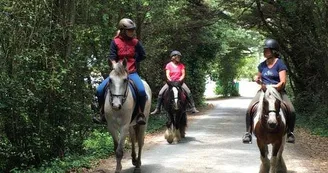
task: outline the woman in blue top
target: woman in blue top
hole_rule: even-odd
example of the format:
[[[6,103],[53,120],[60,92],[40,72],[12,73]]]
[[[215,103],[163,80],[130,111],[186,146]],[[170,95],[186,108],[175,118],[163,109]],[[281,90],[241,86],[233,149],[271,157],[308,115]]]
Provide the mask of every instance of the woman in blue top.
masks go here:
[[[258,84],[260,84],[262,89],[265,89],[266,85],[274,85],[276,89],[280,92],[283,100],[287,105],[290,110],[290,115],[288,115],[287,120],[288,131],[287,134],[287,142],[291,143],[295,143],[295,138],[293,133],[295,124],[295,111],[294,107],[289,99],[285,90],[287,68],[283,61],[279,57],[279,45],[277,41],[273,39],[266,39],[264,46],[264,56],[266,60],[260,63],[258,67],[258,73],[254,79]],[[259,91],[249,105],[246,115],[246,133],[243,137],[243,143],[251,143],[252,137],[252,130],[251,126],[252,122],[252,118],[249,114],[250,110],[255,103],[259,101],[260,93]]]

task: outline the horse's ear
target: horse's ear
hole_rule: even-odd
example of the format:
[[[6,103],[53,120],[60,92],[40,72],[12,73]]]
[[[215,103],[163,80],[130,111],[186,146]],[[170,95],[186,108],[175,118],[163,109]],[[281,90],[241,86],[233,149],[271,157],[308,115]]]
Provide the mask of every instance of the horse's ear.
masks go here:
[[[122,64],[124,67],[125,69],[127,66],[127,59],[125,57],[122,62]]]

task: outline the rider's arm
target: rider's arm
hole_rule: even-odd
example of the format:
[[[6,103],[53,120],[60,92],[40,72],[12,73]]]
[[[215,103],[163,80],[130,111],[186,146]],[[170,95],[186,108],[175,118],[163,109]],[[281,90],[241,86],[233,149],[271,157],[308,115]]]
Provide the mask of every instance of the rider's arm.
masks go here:
[[[262,83],[262,78],[261,80],[262,73],[260,72],[258,72],[257,75],[254,76],[254,80],[257,84],[261,85],[261,89],[264,90],[266,90],[266,88],[265,84]]]
[[[137,62],[139,62],[145,59],[146,53],[145,55],[145,51],[140,41],[138,41],[137,45],[135,47],[135,57]]]
[[[254,80],[257,84],[261,85],[262,83],[261,76],[262,76],[261,72],[259,72],[254,76]]]
[[[279,72],[279,74],[280,82],[274,86],[278,91],[280,91],[284,89],[286,82],[286,70],[283,70]]]
[[[109,66],[110,66],[115,63],[116,63],[117,59],[118,61],[117,50],[117,46],[114,41],[115,40],[112,40],[110,46],[110,53],[108,58],[108,62]]]
[[[167,69],[166,72],[166,76],[169,82],[170,80],[171,82],[170,72],[171,71]]]
[[[180,81],[184,80],[185,76],[185,69],[182,69],[181,73],[182,71],[182,74],[179,80]]]

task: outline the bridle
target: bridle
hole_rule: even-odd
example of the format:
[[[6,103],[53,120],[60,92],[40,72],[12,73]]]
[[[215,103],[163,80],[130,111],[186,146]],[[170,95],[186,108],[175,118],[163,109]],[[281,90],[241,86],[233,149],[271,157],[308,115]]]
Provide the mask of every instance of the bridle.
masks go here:
[[[110,91],[112,90],[110,88],[109,91],[111,102],[113,102],[113,98],[116,97],[122,97],[122,105],[124,104],[127,98],[128,92],[129,79],[128,78],[125,85],[125,89],[124,94],[114,94]]]

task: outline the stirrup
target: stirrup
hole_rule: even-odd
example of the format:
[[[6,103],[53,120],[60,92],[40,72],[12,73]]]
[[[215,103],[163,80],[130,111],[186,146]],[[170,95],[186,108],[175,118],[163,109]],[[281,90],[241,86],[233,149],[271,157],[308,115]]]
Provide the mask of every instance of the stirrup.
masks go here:
[[[246,133],[245,134],[242,139],[242,142],[245,144],[251,144],[252,142],[252,134],[248,132]]]

